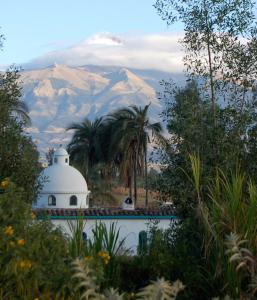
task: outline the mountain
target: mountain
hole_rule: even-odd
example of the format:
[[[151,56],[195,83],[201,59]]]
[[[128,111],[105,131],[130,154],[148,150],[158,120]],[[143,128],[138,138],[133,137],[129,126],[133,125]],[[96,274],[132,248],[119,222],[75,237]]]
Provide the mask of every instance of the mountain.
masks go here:
[[[48,147],[55,147],[59,144],[67,144],[70,140],[72,133],[64,130],[72,122],[78,122],[82,120],[86,117],[91,119],[103,115],[120,107],[134,104],[143,106],[151,102],[150,115],[153,120],[160,120],[159,115],[162,109],[161,105],[156,95],[156,90],[161,90],[159,80],[171,78],[178,82],[183,81],[183,75],[177,74],[170,74],[158,71],[130,69],[122,67],[108,67],[90,66],[73,67],[56,64],[43,69],[38,69],[26,70],[21,73],[21,79],[23,87],[23,99],[28,105],[30,109],[30,116],[32,120],[32,127],[26,129],[36,141],[41,152],[46,152]]]

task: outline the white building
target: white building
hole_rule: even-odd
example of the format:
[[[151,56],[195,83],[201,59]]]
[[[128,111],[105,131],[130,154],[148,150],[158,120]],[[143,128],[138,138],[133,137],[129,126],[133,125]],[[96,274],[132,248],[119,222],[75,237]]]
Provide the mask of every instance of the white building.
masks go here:
[[[52,165],[44,169],[41,175],[43,182],[43,187],[36,202],[34,203],[33,208],[51,208],[55,209],[62,208],[88,208],[88,198],[90,191],[88,191],[87,183],[82,175],[78,170],[73,167],[69,165],[69,156],[66,150],[62,148],[60,148],[54,153],[53,158]]]
[[[121,207],[113,208],[98,208],[96,209],[88,207],[88,197],[89,193],[86,181],[79,171],[69,165],[69,155],[65,149],[60,148],[54,153],[52,165],[46,168],[41,174],[45,182],[37,200],[33,207],[38,219],[47,218],[57,226],[61,226],[64,232],[71,234],[69,229],[68,222],[75,222],[79,218],[83,218],[85,227],[84,230],[88,238],[92,238],[92,230],[95,226],[96,222],[101,222],[106,224],[108,229],[112,222],[117,222],[117,226],[120,230],[120,239],[126,238],[125,247],[135,253],[137,248],[140,232],[147,231],[147,224],[151,221],[158,222],[158,228],[167,229],[176,219],[173,208],[169,206],[154,209],[148,208],[135,208],[133,200],[128,197],[121,202]]]

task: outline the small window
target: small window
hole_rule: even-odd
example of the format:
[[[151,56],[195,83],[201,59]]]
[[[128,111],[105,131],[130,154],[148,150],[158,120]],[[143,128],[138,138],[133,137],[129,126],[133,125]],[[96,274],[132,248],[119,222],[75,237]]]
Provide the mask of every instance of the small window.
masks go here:
[[[48,205],[51,206],[56,206],[56,197],[53,195],[49,195],[48,200]]]
[[[129,197],[127,197],[125,201],[125,203],[130,205],[133,204],[132,199]]]
[[[70,206],[76,206],[77,204],[77,196],[73,195],[70,197]]]
[[[54,163],[57,163],[58,160],[56,156],[54,159]]]
[[[65,158],[65,163],[68,163],[68,158]]]

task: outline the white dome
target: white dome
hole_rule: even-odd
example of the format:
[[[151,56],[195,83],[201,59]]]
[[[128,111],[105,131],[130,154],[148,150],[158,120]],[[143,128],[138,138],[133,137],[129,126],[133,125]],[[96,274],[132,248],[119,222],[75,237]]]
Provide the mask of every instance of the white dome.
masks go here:
[[[54,156],[68,156],[68,155],[67,151],[63,148],[60,148],[54,152]]]
[[[88,191],[87,184],[84,178],[78,170],[71,166],[59,164],[55,164],[45,169],[42,173],[42,177],[44,181],[43,186],[41,193],[85,193]]]
[[[54,154],[52,162],[52,165],[43,170],[41,174],[41,177],[43,181],[43,186],[36,203],[34,203],[34,208],[88,208],[88,197],[89,193],[86,181],[82,175],[78,170],[71,166],[69,166],[69,156],[66,150],[60,147]]]

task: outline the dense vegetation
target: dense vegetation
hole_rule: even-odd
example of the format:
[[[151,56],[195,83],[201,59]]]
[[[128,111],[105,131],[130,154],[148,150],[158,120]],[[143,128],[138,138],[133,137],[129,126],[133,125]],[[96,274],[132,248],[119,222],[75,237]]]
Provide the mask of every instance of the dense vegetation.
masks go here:
[[[149,105],[142,107],[133,106],[119,109],[103,117],[99,118],[92,122],[86,118],[82,123],[74,123],[69,126],[67,130],[75,130],[72,140],[68,146],[68,150],[71,156],[71,162],[78,167],[87,179],[94,193],[95,188],[92,184],[95,180],[96,170],[99,175],[98,181],[111,177],[115,177],[117,173],[129,189],[130,196],[132,199],[132,188],[134,185],[134,191],[133,198],[137,203],[137,180],[138,175],[144,176],[145,180],[145,204],[148,205],[148,182],[147,155],[148,143],[153,140],[151,137],[160,142],[164,142],[162,135],[162,127],[159,122],[151,123],[148,115]]]
[[[0,87],[0,221],[0,299],[176,299],[256,299],[257,295],[257,151],[257,115],[256,88],[257,34],[252,1],[219,1],[209,0],[195,1],[157,0],[155,6],[159,14],[170,25],[178,20],[185,24],[185,36],[182,41],[185,48],[185,63],[188,79],[186,87],[176,87],[170,82],[163,82],[163,91],[159,94],[165,106],[163,115],[170,137],[168,141],[163,140],[161,124],[149,122],[148,113],[149,105],[142,107],[133,106],[120,109],[92,122],[86,119],[81,123],[72,124],[68,129],[74,129],[73,139],[68,147],[73,164],[80,169],[89,182],[99,184],[118,175],[129,188],[132,196],[137,199],[138,176],[144,174],[147,206],[148,188],[155,189],[162,199],[172,199],[180,219],[167,230],[159,230],[157,224],[150,223],[147,233],[142,233],[136,255],[130,255],[119,236],[119,229],[114,223],[108,228],[100,223],[95,226],[92,240],[83,239],[83,219],[68,223],[73,236],[68,237],[46,220],[35,220],[30,204],[38,189],[37,175],[38,170],[36,149],[30,138],[24,134],[24,127],[29,121],[26,107],[20,99],[21,93],[18,82],[18,73],[14,69],[1,74]],[[152,135],[157,145],[163,167],[160,173],[155,175],[153,180],[148,181],[147,158],[148,143]]]
[[[21,89],[19,83],[19,74],[17,69],[11,69],[4,73],[0,73],[0,135],[1,139],[0,148],[0,179],[9,178],[19,186],[23,188],[23,191],[26,195],[26,201],[31,203],[35,196],[38,188],[37,179],[39,173],[38,154],[36,147],[31,138],[24,133],[24,127],[30,123],[27,106],[25,104],[21,99]]]

